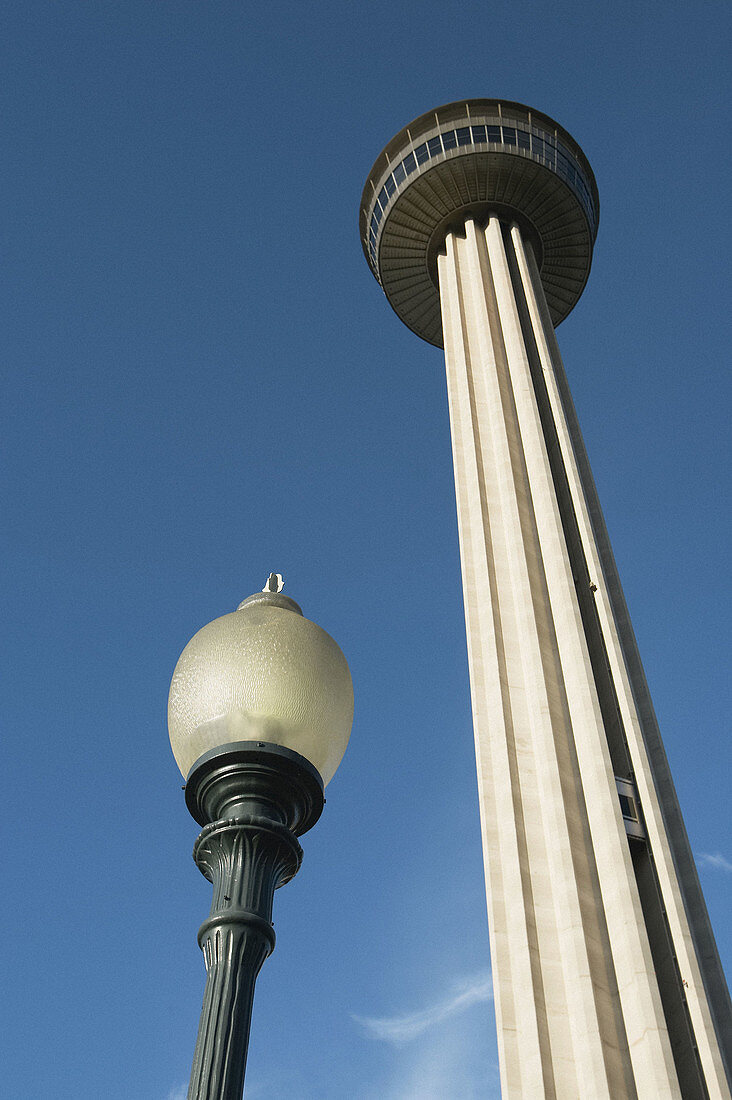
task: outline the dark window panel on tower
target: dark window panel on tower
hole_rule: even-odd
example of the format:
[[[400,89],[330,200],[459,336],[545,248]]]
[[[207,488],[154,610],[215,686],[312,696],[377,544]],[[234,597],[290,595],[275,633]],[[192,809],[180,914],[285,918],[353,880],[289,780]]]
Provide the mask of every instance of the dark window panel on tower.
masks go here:
[[[487,141],[486,130],[486,125],[476,125],[471,127],[473,140],[474,143],[484,143]]]
[[[396,185],[393,176],[389,176],[386,181],[384,186],[386,190],[388,196],[393,195],[396,189]]]
[[[413,153],[409,153],[404,159],[403,164],[405,171],[407,175],[411,174],[417,168],[415,157]]]
[[[445,150],[456,147],[457,143],[456,135],[454,129],[446,132],[442,134],[443,145]]]
[[[417,163],[421,165],[429,159],[430,155],[427,144],[426,143],[419,145],[416,151],[416,157]]]
[[[516,144],[516,130],[512,127],[502,126],[503,134],[503,140],[505,144],[514,145]]]
[[[517,133],[518,144],[520,148],[529,149],[530,145],[530,136],[527,132],[522,130],[518,130]]]
[[[439,135],[429,140],[428,144],[430,157],[438,156],[443,150],[440,136]]]
[[[471,143],[471,138],[470,127],[458,128],[456,132],[458,145],[463,146]]]
[[[400,183],[406,178],[406,174],[403,162],[394,169],[393,176],[396,183]]]
[[[623,817],[635,821],[639,821],[639,816],[636,803],[633,797],[623,793],[619,793],[619,800]]]
[[[489,142],[500,143],[501,141],[501,130],[500,126],[494,125],[488,125],[487,128],[488,138]]]

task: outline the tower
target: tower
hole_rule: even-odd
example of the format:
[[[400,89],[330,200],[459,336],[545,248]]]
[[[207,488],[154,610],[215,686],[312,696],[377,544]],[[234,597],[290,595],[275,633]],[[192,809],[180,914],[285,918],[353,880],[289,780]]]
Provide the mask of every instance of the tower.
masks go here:
[[[599,213],[598,190],[588,160],[570,135],[547,116],[514,102],[482,99],[453,103],[421,116],[397,134],[377,159],[365,184],[359,215],[365,257],[395,312],[416,334],[445,351],[502,1089],[505,1098],[731,1098],[732,1009],[553,329],[574,307],[588,278]]]

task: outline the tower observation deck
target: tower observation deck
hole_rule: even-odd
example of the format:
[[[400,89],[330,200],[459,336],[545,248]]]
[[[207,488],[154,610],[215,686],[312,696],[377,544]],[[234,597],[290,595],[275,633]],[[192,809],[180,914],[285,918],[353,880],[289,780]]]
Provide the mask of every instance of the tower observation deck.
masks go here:
[[[542,285],[554,326],[571,311],[587,282],[599,217],[599,196],[590,164],[573,138],[547,116],[516,103],[483,99],[450,104],[422,115],[393,138],[373,165],[362,195],[360,218],[361,240],[367,260],[391,304],[405,324],[430,343],[443,346],[436,256],[451,228],[460,228],[469,216],[481,221],[490,211],[518,221],[533,244],[541,270]]]
[[[370,171],[361,201],[360,234],[367,262],[396,313],[410,329],[445,353],[502,1091],[506,1099],[731,1100],[732,1007],[554,332],[579,299],[588,277],[599,218],[598,190],[589,163],[575,140],[549,117],[517,103],[473,98],[444,106],[418,117],[391,140]]]

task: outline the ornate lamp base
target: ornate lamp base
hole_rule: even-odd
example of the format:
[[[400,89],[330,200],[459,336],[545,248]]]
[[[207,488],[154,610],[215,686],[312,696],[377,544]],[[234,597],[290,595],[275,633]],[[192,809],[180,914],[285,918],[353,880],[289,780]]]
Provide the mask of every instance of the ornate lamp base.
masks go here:
[[[279,746],[262,742],[236,742],[206,753],[195,762],[186,782],[186,802],[193,817],[204,827],[194,846],[193,857],[202,873],[214,885],[211,913],[199,930],[198,941],[204,956],[207,978],[187,1100],[242,1100],[255,980],[263,963],[275,947],[275,933],[271,922],[274,891],[296,875],[303,857],[297,838],[316,824],[324,806],[323,785],[319,773],[303,756]]]

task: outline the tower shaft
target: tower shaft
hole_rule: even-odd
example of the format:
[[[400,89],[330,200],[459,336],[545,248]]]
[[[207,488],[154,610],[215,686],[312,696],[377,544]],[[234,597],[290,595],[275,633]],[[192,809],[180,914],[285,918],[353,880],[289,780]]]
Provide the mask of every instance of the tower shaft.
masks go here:
[[[503,1097],[730,1098],[723,1053],[730,1050],[728,995],[568,390],[532,245],[520,227],[491,216],[485,229],[469,216],[462,230],[449,231],[437,262],[449,399]]]

